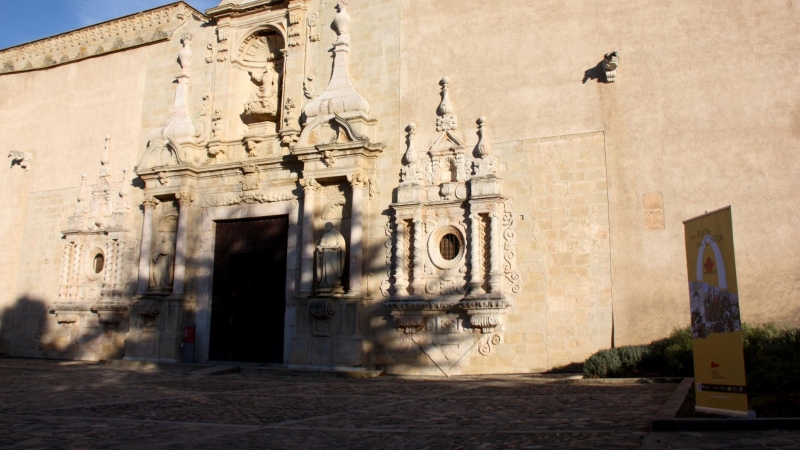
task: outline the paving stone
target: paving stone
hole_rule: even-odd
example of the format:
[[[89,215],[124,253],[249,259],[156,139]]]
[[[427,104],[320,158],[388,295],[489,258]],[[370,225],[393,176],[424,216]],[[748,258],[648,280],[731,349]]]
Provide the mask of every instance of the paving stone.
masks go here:
[[[210,448],[441,449],[553,449],[568,448],[637,449],[678,449],[800,448],[800,432],[649,433],[650,421],[675,388],[675,384],[568,385],[527,376],[465,377],[442,379],[383,377],[359,380],[300,376],[235,374],[210,377],[178,372],[168,373],[126,370],[91,364],[70,365],[52,361],[2,359],[0,367],[0,448]]]

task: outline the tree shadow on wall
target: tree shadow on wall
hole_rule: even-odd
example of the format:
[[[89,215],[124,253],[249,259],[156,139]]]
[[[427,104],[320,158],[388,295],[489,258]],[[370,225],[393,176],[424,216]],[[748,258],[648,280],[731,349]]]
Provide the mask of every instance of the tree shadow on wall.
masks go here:
[[[23,296],[18,299],[0,315],[0,354],[8,356],[32,357],[36,355],[40,340],[45,331],[48,313],[48,309],[44,301],[33,297]]]
[[[74,322],[60,324],[56,323],[54,312],[46,301],[30,296],[21,296],[0,315],[0,355],[29,358],[68,359],[87,359],[87,349],[102,342],[107,334],[105,328],[97,323],[96,314],[92,313],[90,318],[76,317]],[[90,326],[81,326],[81,320],[85,320]]]

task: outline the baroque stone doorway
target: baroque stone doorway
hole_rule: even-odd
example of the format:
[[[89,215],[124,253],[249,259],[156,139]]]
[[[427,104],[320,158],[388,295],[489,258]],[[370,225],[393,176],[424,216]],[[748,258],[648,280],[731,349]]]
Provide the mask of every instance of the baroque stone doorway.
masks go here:
[[[209,360],[226,361],[283,363],[286,265],[289,220],[287,216],[221,222],[216,224]]]

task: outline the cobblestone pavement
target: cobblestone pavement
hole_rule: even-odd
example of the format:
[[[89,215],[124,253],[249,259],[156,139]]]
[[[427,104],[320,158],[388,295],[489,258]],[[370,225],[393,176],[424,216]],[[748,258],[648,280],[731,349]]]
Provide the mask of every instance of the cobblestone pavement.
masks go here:
[[[513,376],[451,379],[383,377],[361,380],[335,378],[240,374],[205,376],[184,373],[118,369],[91,363],[11,359],[0,359],[0,448],[160,448],[401,449],[590,448],[617,449],[639,448],[649,429],[649,421],[675,388],[675,384],[645,384],[617,385],[556,383],[532,376]]]
[[[796,431],[755,431],[739,432],[735,431],[719,432],[652,432],[643,440],[642,450],[696,450],[759,449],[800,449],[800,432]]]

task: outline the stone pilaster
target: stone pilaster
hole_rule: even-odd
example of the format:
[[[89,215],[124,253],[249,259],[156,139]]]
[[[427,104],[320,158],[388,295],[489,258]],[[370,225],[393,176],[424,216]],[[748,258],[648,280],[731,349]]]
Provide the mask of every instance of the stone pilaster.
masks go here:
[[[482,295],[486,293],[483,287],[484,280],[483,275],[484,269],[480,262],[480,256],[483,251],[480,240],[481,218],[477,212],[470,215],[470,257],[471,255],[470,267],[469,295],[472,296]]]
[[[304,192],[303,205],[301,259],[300,293],[307,295],[313,293],[313,283],[314,275],[313,270],[315,242],[314,241],[314,223],[315,193],[321,187],[313,178],[299,180]]]
[[[189,208],[194,199],[193,193],[186,191],[175,193],[179,204],[179,213],[176,238],[173,286],[173,295],[181,295],[184,293],[185,279],[185,267],[188,232],[188,216]]]
[[[500,257],[501,235],[501,230],[500,215],[496,212],[492,212],[489,217],[490,253],[490,264],[489,283],[490,293],[497,294],[502,293],[502,273]]]
[[[138,275],[136,289],[136,294],[144,294],[148,290],[150,273],[150,259],[152,246],[154,211],[159,202],[155,197],[148,196],[143,203],[144,208],[144,212],[141,241]]]
[[[351,212],[350,245],[349,276],[349,289],[348,294],[358,295],[361,291],[362,275],[362,263],[363,259],[362,250],[363,222],[363,190],[369,179],[363,174],[359,172],[348,176],[351,186]]]
[[[423,246],[423,222],[420,214],[415,214],[413,219],[412,234],[412,244],[413,248],[412,265],[412,290],[414,295],[421,296],[424,292],[424,286],[423,275],[424,271]]]
[[[395,269],[395,282],[396,296],[400,297],[404,297],[408,296],[408,281],[405,269],[405,263],[406,259],[405,250],[406,228],[406,224],[404,220],[396,216],[396,234]]]

